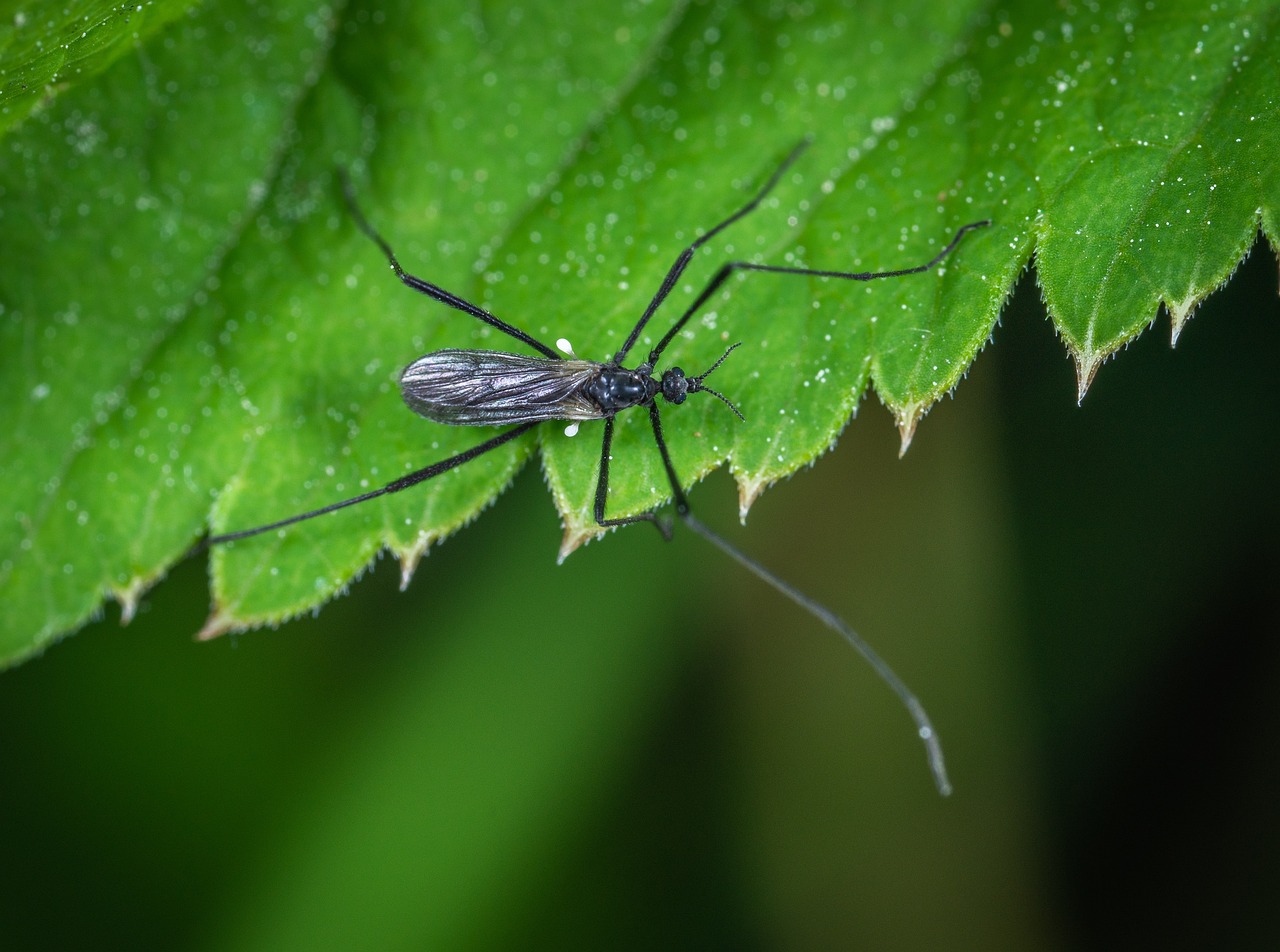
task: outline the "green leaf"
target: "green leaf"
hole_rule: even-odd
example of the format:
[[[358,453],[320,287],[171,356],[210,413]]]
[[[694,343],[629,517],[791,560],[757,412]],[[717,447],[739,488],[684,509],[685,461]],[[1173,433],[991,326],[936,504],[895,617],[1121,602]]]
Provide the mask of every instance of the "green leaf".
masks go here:
[[[933,273],[865,284],[756,274],[733,279],[663,356],[695,373],[707,369],[731,342],[743,341],[713,381],[748,417],[740,424],[718,400],[696,399],[663,415],[677,471],[688,484],[728,460],[745,510],[766,486],[811,462],[833,443],[869,386],[896,416],[906,445],[924,411],[955,386],[992,334],[1000,306],[1032,257],[1056,326],[1078,366],[1082,392],[1098,367],[1168,306],[1178,329],[1196,303],[1224,281],[1262,230],[1276,247],[1280,165],[1280,5],[1181,2],[1064,10],[1039,4],[688,3],[671,10],[642,0],[603,12],[543,2],[495,12],[460,4],[277,4],[270,13],[230,0],[205,6],[12,131],[0,162],[0,289],[4,396],[12,417],[0,455],[0,590],[8,615],[0,656],[14,661],[84,621],[108,594],[130,606],[203,532],[242,529],[350,497],[480,442],[491,434],[417,420],[400,405],[395,376],[415,356],[442,345],[523,351],[522,345],[401,287],[340,205],[333,168],[351,168],[362,205],[408,269],[484,306],[548,343],[565,336],[580,356],[604,360],[623,342],[677,252],[741,204],[804,135],[816,141],[767,204],[700,252],[631,355],[641,358],[725,259],[740,258],[826,269],[889,270],[928,261],[964,222],[992,218]],[[414,490],[214,551],[211,633],[279,620],[313,608],[344,588],[384,546],[410,571],[429,545],[476,517],[535,450],[526,438]],[[598,424],[571,439],[551,423],[539,429],[536,449],[565,528],[565,552],[592,535]],[[652,509],[670,496],[644,413],[619,417],[608,511],[618,516]]]
[[[46,0],[33,3],[0,5],[0,133],[19,122],[32,111],[64,91],[97,75],[136,44],[195,6],[195,0],[148,0],[123,3],[100,0]]]

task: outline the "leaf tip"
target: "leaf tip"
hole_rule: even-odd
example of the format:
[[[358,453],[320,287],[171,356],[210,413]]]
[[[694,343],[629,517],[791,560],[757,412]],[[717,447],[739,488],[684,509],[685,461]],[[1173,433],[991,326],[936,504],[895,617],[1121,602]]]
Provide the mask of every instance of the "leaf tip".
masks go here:
[[[739,520],[745,526],[750,508],[760,497],[769,484],[768,480],[760,476],[756,476],[749,479],[738,479],[739,499]]]
[[[120,605],[121,613],[120,622],[122,626],[130,624],[136,616],[141,594],[147,586],[147,581],[139,576],[135,576],[124,586],[113,589],[111,593]]]
[[[397,550],[396,554],[400,563],[400,591],[403,592],[407,590],[422,558],[429,548],[429,542],[425,532],[417,542],[406,548]]]
[[[204,625],[195,636],[196,641],[205,642],[213,640],[232,630],[234,623],[231,618],[220,610],[214,610],[209,616]]]
[[[1190,319],[1198,302],[1197,298],[1193,296],[1178,302],[1165,302],[1171,317],[1171,347],[1176,347],[1181,333]]]
[[[599,526],[588,526],[567,520],[565,526],[560,547],[557,556],[557,564],[562,564],[575,550],[603,533]]]
[[[895,412],[896,420],[900,435],[900,441],[899,458],[903,458],[911,445],[918,425],[924,414],[923,403],[910,404]]]
[[[1075,364],[1077,383],[1077,406],[1081,405],[1093,381],[1098,370],[1105,358],[1096,352],[1091,350],[1087,352],[1082,351],[1072,353]]]

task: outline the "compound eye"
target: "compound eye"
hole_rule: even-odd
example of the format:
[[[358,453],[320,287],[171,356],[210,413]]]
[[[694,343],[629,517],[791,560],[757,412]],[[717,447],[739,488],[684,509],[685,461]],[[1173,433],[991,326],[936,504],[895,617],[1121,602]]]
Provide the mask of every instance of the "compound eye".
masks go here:
[[[662,389],[665,400],[670,403],[678,405],[684,402],[689,391],[688,381],[683,370],[678,367],[673,367],[664,373],[662,379]]]

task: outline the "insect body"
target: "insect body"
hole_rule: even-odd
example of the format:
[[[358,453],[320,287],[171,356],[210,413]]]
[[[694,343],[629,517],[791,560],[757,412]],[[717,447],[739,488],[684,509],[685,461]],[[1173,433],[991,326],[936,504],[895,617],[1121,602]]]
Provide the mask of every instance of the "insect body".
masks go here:
[[[865,281],[925,272],[940,264],[968,231],[990,224],[983,220],[963,226],[934,258],[924,264],[893,271],[849,273],[731,261],[723,265],[637,368],[622,366],[653,314],[667,298],[699,247],[758,206],[808,143],[799,144],[748,203],[690,244],[669,268],[663,282],[619,351],[607,362],[563,358],[553,348],[481,308],[428,281],[405,272],[386,240],[370,225],[356,203],[349,183],[344,179],[344,192],[357,225],[383,252],[393,272],[407,286],[479,320],[536,350],[540,357],[469,349],[444,349],[417,358],[401,375],[402,394],[409,408],[432,421],[449,425],[512,426],[477,446],[409,474],[373,491],[266,525],[207,538],[207,546],[244,539],[409,488],[462,465],[518,437],[547,420],[604,422],[593,514],[599,526],[610,527],[648,520],[670,539],[671,526],[651,511],[628,517],[606,518],[606,504],[615,414],[633,407],[647,407],[655,440],[671,489],[676,513],[686,525],[839,634],[860,653],[907,707],[925,744],[936,786],[944,795],[951,792],[937,736],[922,706],[897,675],[847,623],[734,547],[694,517],[664,439],[658,400],[678,406],[692,393],[707,392],[724,403],[741,420],[742,416],[727,398],[704,383],[738,345],[734,344],[706,372],[690,377],[678,366],[653,376],[662,354],[678,333],[735,271],[748,271]]]
[[[402,396],[409,408],[435,422],[456,425],[502,425],[545,420],[585,421],[603,419],[630,407],[649,404],[659,395],[671,404],[682,404],[689,393],[709,390],[701,383],[706,374],[689,378],[679,366],[665,371],[660,380],[651,376],[652,368],[647,365],[631,370],[599,362],[583,360],[561,360],[489,351],[448,349],[427,354],[412,363],[401,375]]]

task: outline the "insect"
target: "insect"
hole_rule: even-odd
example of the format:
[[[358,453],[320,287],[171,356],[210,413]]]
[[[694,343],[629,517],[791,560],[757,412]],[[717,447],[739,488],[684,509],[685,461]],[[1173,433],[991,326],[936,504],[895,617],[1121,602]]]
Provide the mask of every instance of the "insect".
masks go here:
[[[808,145],[807,139],[796,146],[749,202],[689,244],[678,256],[621,348],[606,362],[563,357],[556,350],[474,304],[404,270],[387,241],[370,224],[357,203],[349,180],[343,175],[344,194],[358,228],[381,249],[395,275],[410,288],[477,319],[535,350],[538,356],[469,349],[448,349],[426,354],[409,365],[400,378],[403,400],[417,414],[446,425],[512,427],[468,450],[408,474],[380,488],[270,524],[208,537],[206,546],[234,542],[404,490],[460,466],[524,434],[544,421],[603,421],[603,439],[594,500],[594,520],[603,528],[650,521],[670,540],[673,525],[652,511],[626,517],[605,516],[615,415],[634,406],[646,408],[672,493],[675,512],[684,524],[843,637],[864,658],[907,708],[925,745],[930,769],[940,794],[951,792],[938,737],[922,705],[885,661],[842,619],[765,568],[695,518],[671,459],[662,427],[658,398],[671,405],[681,405],[691,394],[709,393],[742,419],[734,403],[704,382],[740,344],[733,344],[707,371],[692,376],[676,365],[654,376],[658,360],[687,323],[735,272],[759,272],[864,281],[915,274],[932,270],[948,256],[967,232],[991,224],[985,220],[964,225],[935,257],[921,265],[890,271],[854,273],[731,261],[724,264],[638,366],[629,370],[622,365],[654,314],[670,294],[696,252],[719,233],[758,207]]]

